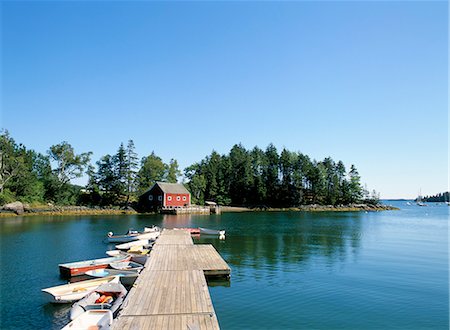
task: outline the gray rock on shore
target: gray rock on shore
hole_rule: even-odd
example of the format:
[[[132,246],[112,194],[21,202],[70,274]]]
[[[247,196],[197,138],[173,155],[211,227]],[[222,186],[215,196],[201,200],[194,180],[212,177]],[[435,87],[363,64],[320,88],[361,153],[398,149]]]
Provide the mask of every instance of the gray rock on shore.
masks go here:
[[[2,209],[8,211],[12,211],[16,213],[18,215],[22,215],[24,212],[24,207],[23,203],[22,203],[18,201],[12,203],[6,204],[2,207]]]

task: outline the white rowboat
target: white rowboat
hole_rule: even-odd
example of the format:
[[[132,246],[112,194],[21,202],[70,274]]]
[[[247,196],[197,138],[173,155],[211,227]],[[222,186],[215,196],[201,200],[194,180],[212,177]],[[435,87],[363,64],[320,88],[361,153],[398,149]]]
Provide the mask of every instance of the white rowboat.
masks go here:
[[[112,257],[116,257],[120,255],[125,255],[125,252],[124,252],[120,250],[108,250],[110,251],[106,251],[106,253],[107,255]]]
[[[113,282],[118,282],[120,278],[112,276],[107,277],[68,284],[51,287],[43,289],[41,290],[44,294],[47,301],[54,303],[72,303],[81,299],[94,290],[99,286],[106,283]]]
[[[82,299],[73,305],[70,311],[70,319],[74,320],[86,311],[91,310],[107,309],[111,311],[114,317],[117,313],[119,308],[122,304],[126,294],[127,294],[127,291],[123,285],[119,283],[107,283],[99,286],[98,288],[87,295]]]
[[[140,240],[126,243],[120,244],[115,246],[116,249],[123,250],[128,250],[134,246],[146,246],[151,244],[151,241],[147,239],[143,239],[145,240]]]
[[[200,234],[209,235],[221,235],[221,236],[225,235],[225,230],[216,230],[210,229],[199,227],[200,233]]]
[[[124,243],[145,239],[156,239],[159,235],[161,230],[158,226],[155,226],[151,227],[145,227],[143,232],[133,231],[134,230],[129,230],[127,234],[123,235],[115,235],[111,232],[108,233],[107,236],[106,240],[110,243]]]
[[[110,256],[117,256],[121,255],[126,256],[130,256],[132,261],[139,263],[143,265],[145,264],[149,256],[149,250],[145,249],[141,246],[132,246],[129,251],[115,250],[106,251],[106,254]],[[140,250],[135,250],[133,249],[137,248]]]
[[[141,270],[144,268],[143,265],[140,264],[135,262],[129,261],[125,262],[119,262],[110,264],[110,265],[113,269],[122,270]]]

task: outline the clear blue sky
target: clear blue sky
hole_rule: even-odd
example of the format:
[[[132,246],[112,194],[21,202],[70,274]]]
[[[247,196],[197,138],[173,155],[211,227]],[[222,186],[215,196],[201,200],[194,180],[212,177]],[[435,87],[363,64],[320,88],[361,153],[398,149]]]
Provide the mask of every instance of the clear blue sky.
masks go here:
[[[448,6],[446,2],[356,2],[94,2],[82,1],[60,2],[2,1],[2,80],[1,127],[8,129],[15,140],[43,153],[52,145],[65,140],[72,144],[77,152],[94,151],[93,163],[106,154],[115,153],[120,143],[133,138],[140,158],[154,151],[166,162],[175,157],[182,168],[202,159],[214,149],[221,153],[227,153],[233,145],[240,142],[249,149],[256,145],[264,149],[272,141],[280,152],[284,146],[292,151],[300,151],[318,160],[327,156],[343,161],[347,168],[355,164],[368,188],[378,190],[383,198],[416,197],[420,188],[425,195],[448,190]]]

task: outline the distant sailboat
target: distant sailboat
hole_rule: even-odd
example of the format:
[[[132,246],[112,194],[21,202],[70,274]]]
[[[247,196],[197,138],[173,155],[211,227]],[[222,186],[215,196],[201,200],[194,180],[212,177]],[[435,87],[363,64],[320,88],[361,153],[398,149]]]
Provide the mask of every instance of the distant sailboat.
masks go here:
[[[421,190],[419,190],[419,194],[417,198],[416,199],[416,204],[419,206],[425,206],[427,205],[423,202],[423,198],[421,194]]]

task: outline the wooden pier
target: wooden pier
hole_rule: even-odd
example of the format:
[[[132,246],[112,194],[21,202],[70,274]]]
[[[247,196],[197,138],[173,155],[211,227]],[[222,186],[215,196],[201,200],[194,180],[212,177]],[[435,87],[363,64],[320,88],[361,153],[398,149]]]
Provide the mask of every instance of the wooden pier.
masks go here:
[[[113,329],[127,329],[131,330],[146,329],[194,330],[219,329],[219,325],[208,290],[205,275],[229,276],[231,271],[229,267],[212,245],[194,245],[189,232],[182,230],[169,230],[165,229],[157,240],[144,269],[139,276],[135,284],[128,294],[122,311],[113,324]]]
[[[221,207],[217,205],[212,205],[202,206],[190,205],[192,206],[182,207],[164,207],[158,210],[162,214],[182,215],[185,214],[202,214],[206,215],[215,214],[221,214]]]

